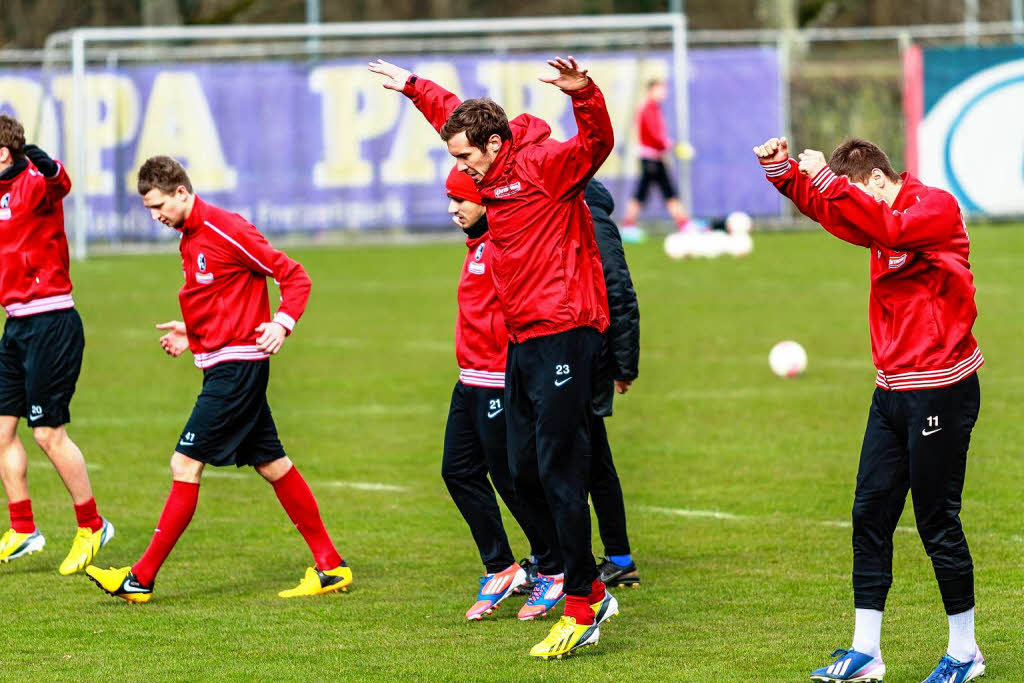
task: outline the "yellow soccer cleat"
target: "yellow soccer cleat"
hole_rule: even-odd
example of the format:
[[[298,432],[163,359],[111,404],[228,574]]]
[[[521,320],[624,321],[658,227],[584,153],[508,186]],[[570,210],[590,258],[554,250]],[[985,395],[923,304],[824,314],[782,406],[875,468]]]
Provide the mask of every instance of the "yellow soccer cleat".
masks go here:
[[[107,519],[102,519],[102,528],[95,532],[87,527],[79,527],[70,551],[58,569],[59,573],[66,576],[79,572],[91,563],[100,548],[106,545],[115,535],[115,528]]]
[[[578,625],[574,617],[562,616],[558,622],[552,627],[547,637],[531,649],[530,655],[542,659],[561,659],[585,647],[597,644],[600,635],[598,624]]]
[[[13,528],[6,531],[0,539],[0,563],[7,563],[18,558],[42,551],[46,543],[45,539],[38,529],[29,534],[16,532]]]
[[[324,571],[311,567],[307,569],[305,574],[297,587],[279,592],[279,598],[289,598],[311,596],[329,593],[337,591],[347,592],[348,586],[352,585],[353,579],[352,571],[344,561],[335,569]]]
[[[153,587],[147,587],[141,584],[132,572],[130,567],[102,569],[92,565],[88,565],[85,570],[86,576],[109,595],[134,603],[144,603],[149,601],[152,595]]]

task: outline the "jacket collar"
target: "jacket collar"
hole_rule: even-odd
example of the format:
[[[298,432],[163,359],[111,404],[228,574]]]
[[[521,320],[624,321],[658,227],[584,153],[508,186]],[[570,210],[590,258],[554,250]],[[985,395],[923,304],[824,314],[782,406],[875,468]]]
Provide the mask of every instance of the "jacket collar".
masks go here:
[[[509,163],[515,143],[514,138],[502,142],[502,146],[480,184],[478,189],[484,189],[497,182],[504,174],[505,170]]]
[[[206,211],[206,203],[202,201],[198,195],[195,195],[193,207],[189,216],[185,221],[181,229],[183,234],[189,234],[194,233],[197,229],[203,225]]]
[[[0,176],[0,182],[11,182],[20,174],[28,168],[28,163],[26,159],[21,159],[5,170]]]
[[[914,176],[906,172],[900,174],[902,185],[899,192],[894,200],[891,208],[896,210],[903,211],[909,208],[918,202],[925,189],[924,184]]]

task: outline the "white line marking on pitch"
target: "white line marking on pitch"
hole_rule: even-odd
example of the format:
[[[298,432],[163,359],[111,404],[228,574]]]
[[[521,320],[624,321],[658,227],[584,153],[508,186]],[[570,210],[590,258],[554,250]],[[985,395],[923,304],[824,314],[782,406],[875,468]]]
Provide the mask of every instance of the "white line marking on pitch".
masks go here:
[[[710,518],[728,520],[738,520],[745,519],[745,517],[723,512],[706,510],[696,510],[647,506],[641,506],[639,509],[648,511],[671,515],[684,517],[703,518]]]
[[[333,480],[329,481],[315,482],[320,485],[342,488],[346,488],[365,491],[402,493],[410,492],[409,487],[382,483],[370,482],[360,482],[348,481]]]
[[[749,520],[757,520],[762,521],[770,518],[766,516],[745,516],[710,510],[698,510],[649,506],[638,506],[640,510],[675,516],[691,518],[705,518],[736,521]],[[852,523],[848,521],[834,521],[828,520],[820,521],[801,519],[800,522],[836,528],[852,528]],[[917,533],[914,527],[898,526],[895,531],[906,533]]]

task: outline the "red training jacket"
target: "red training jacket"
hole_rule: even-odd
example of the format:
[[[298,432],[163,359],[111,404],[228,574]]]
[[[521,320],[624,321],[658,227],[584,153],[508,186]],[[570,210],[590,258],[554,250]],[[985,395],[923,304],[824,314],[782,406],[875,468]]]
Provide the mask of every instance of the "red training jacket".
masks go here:
[[[903,185],[892,206],[877,200],[825,166],[812,180],[800,173],[795,160],[763,166],[770,181],[804,213],[838,238],[871,250],[869,318],[873,360],[877,370],[876,385],[887,390],[931,389],[954,384],[976,371],[985,362],[971,330],[978,313],[974,300],[975,288],[969,265],[969,239],[959,206],[952,195],[940,189],[929,187],[907,173],[902,174]]]
[[[671,147],[672,142],[668,134],[666,124],[659,103],[653,99],[648,99],[638,113],[636,120],[637,133],[639,146],[638,155],[642,159],[657,160]]]
[[[185,280],[178,297],[196,367],[207,368],[224,361],[259,360],[269,357],[256,346],[258,325],[271,320],[266,277],[272,276],[280,285],[281,304],[272,321],[283,325],[290,333],[305,310],[311,289],[311,282],[303,267],[284,253],[273,248],[256,228],[242,217],[207,203],[196,196],[193,208],[183,226],[180,244]]]
[[[513,139],[505,142],[482,182],[477,187],[487,208],[491,244],[495,252],[492,261],[493,278],[511,340],[520,343],[531,338],[555,334],[586,325],[603,332],[608,327],[609,315],[601,261],[594,234],[593,221],[583,198],[583,189],[613,148],[613,131],[603,96],[592,80],[584,89],[569,92],[579,133],[565,143],[550,139],[550,127],[542,120],[524,113],[510,122]],[[438,131],[461,101],[456,96],[428,80],[411,76],[403,91]]]
[[[58,170],[55,176],[48,178],[42,175],[30,161],[24,160],[26,167],[12,179],[0,180],[0,284],[0,301],[9,317],[20,317],[74,307],[69,269],[69,253],[65,232],[62,200],[70,191],[71,181],[62,164],[57,163]]]
[[[458,310],[455,338],[456,355],[460,370],[459,380],[465,385],[495,388],[504,388],[508,335],[491,273],[494,250],[491,245],[489,231],[480,236],[466,239],[468,251],[464,264],[457,292]]]

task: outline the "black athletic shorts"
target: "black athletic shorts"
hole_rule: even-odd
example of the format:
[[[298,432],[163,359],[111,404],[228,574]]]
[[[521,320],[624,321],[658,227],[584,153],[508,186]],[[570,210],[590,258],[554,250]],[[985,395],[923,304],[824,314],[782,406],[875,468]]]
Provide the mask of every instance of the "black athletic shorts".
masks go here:
[[[0,342],[0,415],[26,417],[30,427],[58,427],[70,422],[69,405],[74,394],[81,367],[85,342],[82,321],[77,311],[71,308],[62,310],[21,317],[8,318]]]
[[[657,185],[666,201],[677,196],[668,174],[667,168],[664,162],[660,160],[652,160],[642,159],[641,164],[641,176],[634,197],[640,204],[645,203],[651,183]]]
[[[174,450],[193,459],[215,466],[255,466],[281,458],[286,455],[278,436],[266,395],[269,378],[269,358],[259,361],[233,361],[223,362],[204,370],[203,387],[190,417]]]

